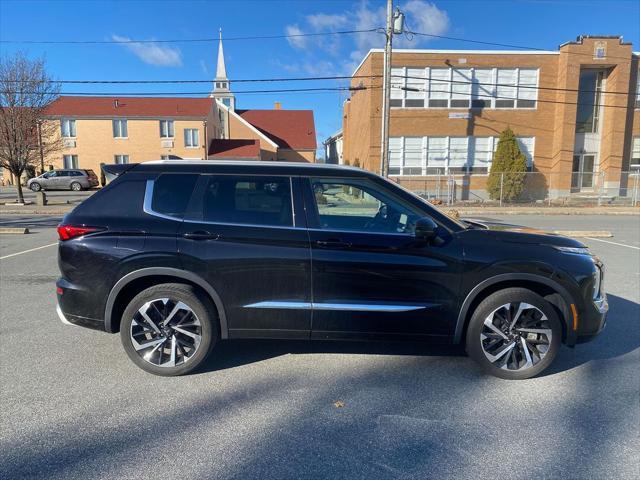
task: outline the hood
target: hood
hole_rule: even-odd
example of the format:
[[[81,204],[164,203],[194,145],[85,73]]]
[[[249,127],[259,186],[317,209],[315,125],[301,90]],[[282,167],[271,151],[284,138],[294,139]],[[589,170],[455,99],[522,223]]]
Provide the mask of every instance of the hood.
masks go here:
[[[490,235],[498,240],[514,243],[518,243],[574,247],[585,247],[585,245],[577,240],[548,231],[522,226],[481,219],[463,218],[462,220],[473,228],[480,230],[485,230]]]

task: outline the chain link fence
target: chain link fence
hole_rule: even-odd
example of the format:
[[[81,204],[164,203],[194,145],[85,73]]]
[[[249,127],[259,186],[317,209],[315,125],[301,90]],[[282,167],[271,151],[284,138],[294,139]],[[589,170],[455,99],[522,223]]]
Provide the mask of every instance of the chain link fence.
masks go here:
[[[525,172],[517,174],[523,181],[523,187],[521,193],[513,198],[509,193],[508,184],[513,173],[503,173],[498,177],[499,183],[493,190],[493,196],[488,193],[487,184],[489,175],[442,174],[426,176],[393,176],[389,178],[431,202],[450,205],[461,204],[483,204],[495,206],[513,205],[540,206],[605,206],[609,205],[626,206],[640,206],[640,171],[635,170],[614,175],[603,172],[596,173],[588,172],[556,173]]]

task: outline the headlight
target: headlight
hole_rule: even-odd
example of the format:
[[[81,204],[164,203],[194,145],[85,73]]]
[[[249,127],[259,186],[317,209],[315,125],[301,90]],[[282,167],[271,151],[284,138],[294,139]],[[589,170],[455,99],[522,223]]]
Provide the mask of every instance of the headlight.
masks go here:
[[[593,298],[594,300],[598,299],[601,295],[602,281],[602,272],[600,268],[596,267],[595,277],[593,291]]]
[[[562,252],[567,253],[585,255],[592,255],[587,247],[570,247],[558,246],[554,246],[554,248]]]

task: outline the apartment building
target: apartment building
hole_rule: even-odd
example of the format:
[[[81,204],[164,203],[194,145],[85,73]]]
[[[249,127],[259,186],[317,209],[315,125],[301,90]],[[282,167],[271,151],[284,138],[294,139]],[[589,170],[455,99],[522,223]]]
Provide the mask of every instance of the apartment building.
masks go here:
[[[540,194],[557,197],[580,193],[588,193],[599,187],[625,194],[629,179],[627,171],[640,167],[640,90],[638,70],[639,53],[632,53],[632,46],[618,37],[581,36],[576,41],[563,44],[555,51],[439,50],[414,50],[394,49],[392,59],[389,159],[389,176],[413,189],[434,176],[452,176],[461,188],[461,200],[485,198],[485,183],[500,133],[509,126],[516,134],[521,149],[527,158],[528,168],[542,183]],[[355,89],[343,106],[344,162],[356,163],[371,171],[380,171],[383,51],[375,49],[369,51],[352,76],[351,87]]]

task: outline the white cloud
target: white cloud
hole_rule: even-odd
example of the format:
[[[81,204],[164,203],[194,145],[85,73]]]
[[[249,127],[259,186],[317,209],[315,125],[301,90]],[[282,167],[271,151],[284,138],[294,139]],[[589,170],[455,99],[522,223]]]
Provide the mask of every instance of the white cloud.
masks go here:
[[[293,48],[304,51],[304,57],[299,59],[300,63],[299,70],[309,71],[314,69],[326,71],[330,64],[334,67],[333,74],[351,74],[370,48],[384,48],[384,34],[373,31],[344,36],[337,35],[310,37],[295,37],[286,39]],[[306,16],[301,28],[298,24],[289,25],[284,29],[287,35],[307,33],[318,33],[334,31],[340,29],[367,30],[383,28],[386,22],[386,11],[384,6],[371,6],[367,0],[362,0],[355,8],[351,8],[341,13],[318,13]],[[446,12],[427,0],[408,0],[398,5],[406,19],[405,28],[413,31],[435,35],[443,35],[450,27],[450,21]],[[394,48],[416,48],[430,41],[429,37],[416,35],[410,38],[404,35],[395,35],[394,40]],[[327,62],[323,54],[328,54],[336,59],[343,58],[342,62]]]
[[[291,35],[287,39],[288,43],[293,47],[298,49],[302,49],[306,48],[307,44],[307,38],[303,37],[295,36],[296,35],[300,35],[304,33],[298,26],[297,23],[293,25],[288,25],[285,29],[286,35]]]
[[[199,60],[199,65],[202,71],[206,76],[207,74],[208,76],[209,72],[206,62],[202,59]]]
[[[180,48],[163,45],[156,43],[128,43],[131,39],[126,37],[113,34],[112,39],[117,42],[122,42],[121,45],[130,51],[144,62],[155,66],[168,67],[178,67],[182,66],[182,58]]]

